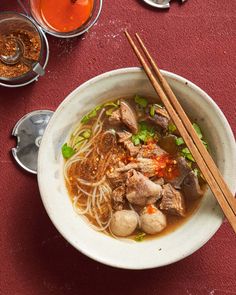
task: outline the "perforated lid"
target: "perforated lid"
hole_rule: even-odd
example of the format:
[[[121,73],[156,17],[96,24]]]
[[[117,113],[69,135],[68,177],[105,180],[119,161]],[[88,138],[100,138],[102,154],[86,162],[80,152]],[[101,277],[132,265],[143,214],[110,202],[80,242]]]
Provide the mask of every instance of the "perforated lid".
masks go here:
[[[37,161],[39,148],[41,141],[43,135],[49,121],[53,114],[53,111],[47,110],[38,110],[27,114],[18,121],[13,129],[12,135],[17,137],[17,143],[16,147],[12,148],[12,153],[17,163],[25,170],[34,174],[37,174]]]

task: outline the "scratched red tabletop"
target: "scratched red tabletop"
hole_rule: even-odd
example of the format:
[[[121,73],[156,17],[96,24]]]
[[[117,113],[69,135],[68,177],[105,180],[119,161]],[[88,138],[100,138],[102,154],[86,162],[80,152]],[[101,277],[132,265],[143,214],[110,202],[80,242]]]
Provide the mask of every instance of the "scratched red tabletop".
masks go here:
[[[131,33],[138,31],[163,69],[169,70],[185,77],[200,86],[214,99],[226,116],[235,134],[236,130],[236,108],[235,87],[236,65],[236,1],[222,0],[189,0],[182,5],[173,0],[169,10],[162,11],[151,8],[141,1],[131,0],[104,0],[103,11],[98,23],[87,33],[81,37],[65,40],[48,36],[50,47],[50,57],[45,76],[38,81],[28,86],[16,89],[0,88],[0,137],[1,147],[0,160],[1,166],[0,189],[0,295],[40,295],[53,294],[57,295],[94,294],[158,294],[197,295],[206,294],[211,295],[236,294],[236,243],[235,236],[226,220],[210,241],[193,255],[175,264],[160,268],[142,271],[128,271],[105,266],[88,258],[69,245],[54,227],[46,213],[41,201],[36,177],[24,171],[16,165],[11,154],[11,149],[15,144],[15,139],[11,137],[12,128],[23,115],[33,110],[44,109],[54,110],[69,93],[80,84],[97,75],[113,69],[139,65],[123,34],[124,29],[128,28]],[[15,0],[0,0],[0,10],[20,10]]]

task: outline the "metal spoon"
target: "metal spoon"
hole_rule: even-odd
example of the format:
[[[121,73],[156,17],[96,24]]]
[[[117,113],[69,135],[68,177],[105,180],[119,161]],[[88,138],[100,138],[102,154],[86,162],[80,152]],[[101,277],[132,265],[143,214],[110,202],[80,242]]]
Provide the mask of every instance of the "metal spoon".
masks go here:
[[[24,45],[21,40],[20,40],[16,38],[10,38],[15,44],[14,48],[15,46],[14,54],[10,55],[8,55],[0,54],[0,60],[4,63],[8,65],[13,65],[19,62],[20,61],[22,62],[35,72],[37,74],[41,76],[42,76],[46,73],[45,72],[41,65],[37,62],[34,62],[36,61],[24,57]]]

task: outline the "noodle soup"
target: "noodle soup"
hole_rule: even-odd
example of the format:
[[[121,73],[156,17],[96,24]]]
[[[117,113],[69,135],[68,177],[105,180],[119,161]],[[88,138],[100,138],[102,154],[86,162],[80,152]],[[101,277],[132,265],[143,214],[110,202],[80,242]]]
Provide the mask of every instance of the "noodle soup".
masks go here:
[[[94,229],[110,235],[116,238],[125,237],[131,238],[137,241],[169,233],[185,222],[193,213],[197,207],[204,193],[205,182],[192,156],[164,107],[156,103],[154,99],[137,95],[128,98],[115,100],[96,107],[83,117],[71,135],[69,141],[62,146],[62,153],[65,159],[64,172],[65,181],[75,210],[79,215],[83,216]],[[200,127],[194,122],[193,127],[207,148],[207,144],[204,140]]]

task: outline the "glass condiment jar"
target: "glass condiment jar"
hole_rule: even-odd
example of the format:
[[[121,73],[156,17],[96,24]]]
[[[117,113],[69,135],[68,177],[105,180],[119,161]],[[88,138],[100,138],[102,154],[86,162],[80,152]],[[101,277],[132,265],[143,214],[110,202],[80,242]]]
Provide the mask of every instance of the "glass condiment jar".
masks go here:
[[[92,4],[92,8],[90,14],[88,18],[82,25],[77,28],[73,30],[65,32],[56,30],[52,26],[51,27],[47,21],[46,16],[43,16],[41,12],[42,8],[40,7],[41,3],[41,0],[29,0],[30,4],[30,10],[31,14],[37,23],[42,27],[44,31],[56,37],[65,38],[69,38],[73,37],[78,36],[88,31],[97,21],[100,15],[102,8],[103,0],[91,0]],[[70,2],[74,2],[74,5],[76,5],[76,0],[68,0],[68,4]],[[71,8],[74,7],[72,3]],[[89,0],[86,1],[89,2]]]
[[[38,77],[44,75],[44,70],[47,64],[49,56],[49,48],[47,39],[43,31],[36,23],[33,19],[25,15],[15,12],[6,11],[0,13],[0,67],[0,85],[8,87],[17,87],[26,85],[38,79]],[[11,64],[11,59],[14,62]]]

